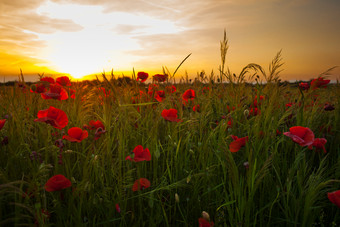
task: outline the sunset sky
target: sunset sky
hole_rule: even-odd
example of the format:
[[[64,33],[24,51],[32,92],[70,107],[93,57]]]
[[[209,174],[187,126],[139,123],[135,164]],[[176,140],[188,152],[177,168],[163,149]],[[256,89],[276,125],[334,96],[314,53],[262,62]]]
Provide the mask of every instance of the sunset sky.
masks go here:
[[[145,71],[151,74],[162,73],[162,66],[166,66],[172,73],[188,54],[193,53],[182,66],[177,76],[183,76],[185,69],[192,77],[202,70],[210,73],[212,69],[217,75],[220,62],[220,42],[223,38],[223,32],[226,28],[229,45],[226,63],[232,72],[238,74],[244,66],[250,63],[256,63],[268,69],[268,65],[278,51],[282,50],[284,64],[281,76],[282,80],[306,80],[317,77],[321,73],[334,66],[340,65],[340,0],[334,0],[170,0],[164,1],[152,0],[22,0],[0,0],[0,81],[16,79],[21,69],[29,80],[38,80],[37,73],[48,75],[59,73],[68,73],[74,77],[114,70],[119,76],[120,71],[130,76],[133,68],[137,71]],[[340,79],[340,71],[338,67],[329,78],[333,80]]]

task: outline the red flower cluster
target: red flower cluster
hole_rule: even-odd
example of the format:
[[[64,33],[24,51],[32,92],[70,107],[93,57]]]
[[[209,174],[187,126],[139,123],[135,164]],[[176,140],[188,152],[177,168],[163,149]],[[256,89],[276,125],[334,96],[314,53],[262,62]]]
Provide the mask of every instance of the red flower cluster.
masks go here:
[[[37,83],[39,84],[32,85],[30,89],[30,92],[34,93],[38,93],[40,94],[46,92],[46,87],[44,83]]]
[[[252,116],[256,116],[260,114],[261,113],[260,108],[259,110],[256,106],[255,108],[251,108],[249,113],[251,117]]]
[[[326,80],[322,77],[318,77],[318,78],[312,80],[310,84],[310,85],[307,83],[303,82],[299,83],[299,88],[302,90],[309,90],[307,89],[312,88],[314,90],[318,88],[326,88],[328,83],[330,82],[330,80]]]
[[[299,85],[299,87],[303,90],[308,90],[310,87],[311,86],[307,83],[301,82]]]
[[[314,79],[311,81],[311,85],[310,85],[313,90],[317,89],[318,88],[326,88],[328,83],[330,83],[330,80],[326,80],[322,77],[318,77],[320,78]]]
[[[107,91],[104,87],[100,87],[99,89],[98,87],[99,91],[100,91],[105,94],[103,95],[106,97],[108,97],[110,95],[110,91],[109,90]]]
[[[71,186],[71,181],[64,176],[59,174],[52,177],[47,181],[44,187],[45,187],[45,190],[50,192],[55,191],[59,191],[63,189],[67,188]]]
[[[180,122],[181,120],[182,119],[178,119],[177,110],[175,109],[164,109],[161,114],[164,119],[168,121],[175,122]]]
[[[134,155],[134,156],[132,159],[130,155],[126,157],[126,160],[129,160],[135,162],[145,161],[149,161],[151,160],[151,156],[150,152],[148,148],[142,149],[144,148],[140,145],[139,145],[135,147],[133,151]]]
[[[294,126],[289,129],[289,132],[284,132],[283,134],[291,138],[294,142],[299,144],[301,146],[308,146],[313,144],[314,138],[314,134],[309,128],[305,127],[298,126]]]
[[[311,148],[315,147],[318,149],[322,149],[326,154],[326,151],[324,145],[326,144],[327,140],[324,138],[315,138],[314,134],[312,130],[306,127],[298,126],[294,126],[289,129],[289,132],[284,132],[283,134],[291,138],[293,141],[301,146],[308,146],[309,149],[313,149]]]
[[[58,129],[62,129],[63,128],[68,124],[68,120],[67,116],[65,112],[59,109],[58,109],[51,106],[49,108],[44,110],[40,110],[37,115],[39,117],[33,121],[40,122],[44,122],[47,124],[49,124]]]
[[[167,85],[166,90],[168,93],[172,93],[176,92],[176,87],[173,85],[169,86],[168,87]]]
[[[257,107],[261,105],[263,100],[264,100],[264,96],[261,95],[259,98],[259,103],[256,95],[253,101],[254,108],[255,107]]]
[[[230,151],[233,152],[238,152],[241,148],[241,147],[245,146],[245,145],[248,140],[248,136],[240,138],[236,137],[238,136],[231,135],[231,136],[234,141],[230,143],[229,148]]]
[[[49,90],[43,93],[41,93],[41,97],[44,99],[51,99],[64,100],[68,99],[68,95],[66,90],[62,87],[56,84],[50,84]]]
[[[80,129],[82,128],[77,127],[73,127],[68,130],[68,135],[64,135],[63,138],[71,142],[77,142],[79,143],[83,140],[88,137],[88,132],[85,130]]]
[[[155,98],[158,102],[162,102],[165,98],[165,92],[162,90],[158,90],[160,91],[156,91]]]
[[[142,81],[140,82],[145,82],[147,79],[149,75],[147,74],[149,73],[143,72],[138,72],[137,77],[137,81],[140,80]]]

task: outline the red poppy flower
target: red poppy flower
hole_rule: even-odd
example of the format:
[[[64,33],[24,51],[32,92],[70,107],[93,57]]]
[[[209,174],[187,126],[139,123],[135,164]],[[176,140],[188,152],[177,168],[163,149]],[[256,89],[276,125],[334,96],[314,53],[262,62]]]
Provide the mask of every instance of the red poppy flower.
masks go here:
[[[153,76],[153,79],[158,82],[162,82],[166,81],[166,80],[168,76],[164,74],[157,74]]]
[[[147,74],[149,73],[143,72],[138,72],[137,77],[137,81],[140,80],[142,81],[140,82],[145,82],[147,79],[149,75]]]
[[[254,107],[258,107],[256,106],[261,105],[262,101],[264,100],[264,96],[261,95],[259,98],[259,102],[258,104],[257,97],[256,95],[253,102],[254,103]]]
[[[325,145],[327,142],[328,141],[324,138],[316,138],[311,145],[308,146],[309,149],[313,149],[314,146],[317,150],[321,150],[321,149],[325,152],[323,153],[327,153],[326,148],[325,150]]]
[[[83,140],[88,137],[88,132],[85,130],[80,129],[82,128],[77,127],[73,127],[68,130],[68,135],[64,135],[63,138],[71,142],[78,142],[78,143],[82,141]]]
[[[45,84],[41,83],[37,83],[39,84],[32,85],[30,89],[30,92],[35,93],[42,93],[46,92],[46,88]]]
[[[93,130],[97,129],[101,127],[101,128],[105,129],[105,127],[101,121],[100,120],[94,121],[95,120],[90,120],[89,125],[90,125],[88,129]]]
[[[60,77],[56,78],[56,83],[61,86],[71,86],[71,83],[69,77],[65,76]]]
[[[91,130],[96,130],[94,139],[97,140],[100,138],[101,134],[103,134],[107,131],[105,131],[105,127],[101,121],[97,120],[97,121],[92,120],[89,122],[89,126],[85,125],[84,128]]]
[[[233,120],[231,117],[227,123],[227,128],[232,128],[233,124]]]
[[[230,105],[227,105],[228,113],[230,113],[230,112],[235,110],[236,108],[234,105],[231,109],[229,106]]]
[[[248,140],[248,136],[240,138],[236,137],[238,136],[231,135],[231,136],[234,141],[230,143],[229,148],[230,151],[233,152],[237,152],[239,151],[241,147],[245,146],[245,145]]]
[[[165,98],[165,92],[162,90],[158,91],[156,91],[155,98],[158,102],[162,102]]]
[[[37,115],[39,117],[33,121],[40,122],[44,122],[51,125],[56,128],[58,129],[62,129],[63,128],[68,124],[68,120],[67,116],[65,112],[59,109],[58,109],[51,106],[49,108],[44,110],[40,110]]]
[[[148,179],[144,178],[139,178],[141,179],[136,180],[133,185],[132,190],[135,191],[136,191],[148,188],[149,186],[150,188],[150,181]]]
[[[209,87],[203,87],[202,92],[204,94],[208,93],[210,89]]]
[[[178,119],[177,110],[175,109],[164,109],[161,114],[164,119],[168,121],[175,122],[179,122],[182,120]]]
[[[118,203],[116,203],[115,206],[117,212],[120,213],[121,213],[121,211],[120,207]]]
[[[249,113],[251,116],[255,116],[260,114],[261,113],[260,108],[259,110],[256,106],[255,108],[251,108]]]
[[[310,86],[308,83],[301,82],[299,85],[299,87],[303,90],[308,90]]]
[[[59,191],[63,189],[67,188],[71,186],[71,181],[64,176],[59,174],[52,177],[46,182],[45,186],[45,190],[50,192],[55,191]]]
[[[277,128],[276,131],[276,136],[278,136],[282,134]]]
[[[292,107],[295,103],[288,103],[284,105],[286,106],[286,108]]]
[[[199,223],[199,227],[213,227],[214,226],[214,222],[210,221],[212,222],[210,222],[203,218],[200,218],[198,219]]]
[[[324,78],[322,77],[318,77],[320,78],[313,79],[311,82],[311,86],[313,89],[314,90],[318,88],[326,88],[328,83],[331,81],[329,80],[324,80]]]
[[[291,138],[294,142],[299,144],[301,146],[308,146],[313,144],[314,138],[314,134],[309,128],[305,127],[298,126],[294,126],[289,129],[289,132],[284,132],[283,134]]]
[[[128,160],[136,162],[145,161],[149,161],[151,160],[151,156],[150,152],[148,148],[142,149],[144,148],[140,145],[139,145],[135,147],[133,151],[134,155],[133,160],[130,155],[126,157],[126,160]]]
[[[44,81],[50,83],[50,84],[54,84],[55,82],[55,80],[53,78],[49,77],[44,77],[40,79],[40,81]]]
[[[41,93],[41,97],[44,99],[51,99],[64,100],[68,99],[68,95],[66,90],[60,86],[55,84],[51,84],[49,90],[47,92],[43,93]]]
[[[69,89],[70,95],[71,98],[74,99],[75,99],[75,90],[71,89]]]
[[[168,87],[167,85],[166,90],[168,93],[172,93],[176,92],[176,87],[173,85],[169,86]]]
[[[1,121],[0,119],[0,130],[3,128],[6,122],[6,119],[2,119]]]
[[[150,84],[148,87],[148,93],[150,97],[152,97],[155,90],[157,89],[158,85],[156,84]]]
[[[191,89],[189,89],[184,92],[182,97],[184,101],[188,101],[189,99],[192,100],[195,98],[195,91]]]
[[[108,97],[110,94],[110,90],[107,91],[104,87],[100,87],[99,90],[104,93],[105,97]]]
[[[334,204],[340,208],[340,190],[335,191],[330,193],[327,193],[327,196],[330,201]]]
[[[196,112],[200,112],[200,105],[198,104],[194,106],[193,107],[193,111]]]

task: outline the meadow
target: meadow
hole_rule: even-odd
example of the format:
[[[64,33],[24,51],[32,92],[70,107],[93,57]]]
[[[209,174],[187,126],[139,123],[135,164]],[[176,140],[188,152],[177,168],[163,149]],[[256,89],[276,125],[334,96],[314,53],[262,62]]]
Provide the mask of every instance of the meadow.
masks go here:
[[[40,81],[29,85],[24,82],[24,76],[13,86],[0,85],[0,208],[0,226],[337,226],[340,222],[340,108],[340,84],[328,84],[326,73],[308,82],[292,84],[280,82],[279,73],[282,66],[280,54],[275,57],[267,73],[260,65],[250,64],[237,76],[224,68],[223,45],[221,41],[222,63],[219,74],[200,72],[193,81],[185,77],[175,83],[175,72],[171,73],[165,69],[163,73],[148,77],[150,82],[143,81],[148,75],[143,72],[133,73],[132,79],[120,78],[103,73],[98,80],[74,83],[64,76],[56,79],[40,76]],[[253,79],[254,83],[246,83],[248,77]],[[224,42],[225,54],[228,45]]]

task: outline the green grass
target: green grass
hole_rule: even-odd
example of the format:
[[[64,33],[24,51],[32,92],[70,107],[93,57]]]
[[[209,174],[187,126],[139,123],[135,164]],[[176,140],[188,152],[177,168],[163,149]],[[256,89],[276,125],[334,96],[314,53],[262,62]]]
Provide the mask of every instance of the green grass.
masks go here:
[[[32,226],[35,222],[44,226],[196,226],[203,210],[207,212],[216,226],[336,226],[340,221],[339,208],[328,200],[327,193],[340,189],[340,130],[340,87],[338,83],[317,90],[301,91],[293,84],[280,83],[277,73],[280,65],[280,52],[271,64],[270,71],[258,77],[254,86],[244,82],[246,73],[235,76],[228,70],[222,70],[219,76],[199,74],[193,82],[175,84],[177,90],[174,94],[167,93],[164,101],[160,103],[147,95],[145,86],[134,80],[128,84],[118,85],[116,80],[110,80],[105,77],[103,82],[73,83],[72,88],[76,90],[76,98],[62,101],[41,99],[40,95],[14,87],[0,86],[0,120],[7,116],[7,121],[0,133],[0,140],[7,136],[10,144],[0,146],[0,226]],[[81,127],[91,120],[99,120],[104,123],[106,131],[98,140],[94,140],[94,132],[89,130],[89,137],[80,143],[72,143],[63,139],[62,164],[58,164],[60,152],[55,143],[70,127]],[[300,146],[282,134],[297,125],[310,128],[317,138],[327,138],[326,154]],[[47,124],[35,121],[38,111],[51,106],[61,109],[68,115],[69,124],[61,131]],[[72,181],[72,187],[58,192],[47,192],[43,188],[48,179],[57,174],[62,174]],[[138,144],[150,149],[152,161],[134,162],[124,160]],[[228,150],[232,135],[250,138],[247,144],[234,154]],[[181,122],[167,122],[161,116],[162,109],[176,108]],[[148,189],[132,192],[132,184],[138,178],[146,178],[152,183]],[[256,96],[265,98],[259,107],[261,113],[255,117],[248,114]],[[185,107],[182,103],[182,94],[189,88],[195,90],[196,98]],[[246,66],[248,72],[266,72],[256,64]],[[336,107],[334,111],[324,111],[323,106],[328,101]],[[139,90],[146,92],[136,104],[132,104],[132,97],[139,96]],[[173,82],[174,76],[169,81],[159,84],[158,90],[162,90]],[[192,108],[195,103],[201,105],[201,113],[193,112]],[[111,93],[105,97],[98,87],[103,87]],[[37,153],[38,160],[31,160],[32,151]],[[288,109],[285,105],[290,102],[297,103]],[[228,119],[233,119],[233,127],[228,127]],[[49,217],[41,213],[42,209],[49,211]],[[227,51],[227,40],[220,44]],[[121,214],[114,208],[118,202]],[[202,93],[203,87],[209,87],[209,91]],[[180,198],[176,202],[175,193]],[[261,78],[269,82],[262,83]],[[324,130],[330,126],[331,131]],[[245,167],[246,161],[250,167]]]

